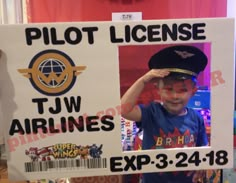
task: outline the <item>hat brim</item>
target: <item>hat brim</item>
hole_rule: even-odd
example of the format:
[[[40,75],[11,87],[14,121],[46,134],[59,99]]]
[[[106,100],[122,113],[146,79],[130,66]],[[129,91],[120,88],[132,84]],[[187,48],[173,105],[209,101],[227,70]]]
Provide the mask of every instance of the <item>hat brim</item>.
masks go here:
[[[187,74],[186,73],[174,72],[170,72],[170,74],[163,79],[167,79],[178,80],[183,80],[192,79],[196,78],[196,76]]]

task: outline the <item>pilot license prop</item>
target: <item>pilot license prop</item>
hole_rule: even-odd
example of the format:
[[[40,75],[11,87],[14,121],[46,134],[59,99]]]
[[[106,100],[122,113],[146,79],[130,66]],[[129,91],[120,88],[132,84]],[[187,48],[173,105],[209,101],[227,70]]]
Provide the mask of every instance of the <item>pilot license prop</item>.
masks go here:
[[[8,167],[10,180],[32,180],[44,178],[63,177],[80,177],[106,175],[129,174],[145,172],[158,172],[188,170],[232,168],[233,164],[233,132],[234,88],[234,19],[195,19],[138,21],[134,22],[93,22],[42,24],[8,25],[0,25],[0,48],[2,52],[0,64],[1,101],[6,141],[8,152]],[[165,138],[156,137],[156,146],[149,150],[135,150],[123,151],[121,132],[121,117],[120,112],[122,107],[129,107],[120,105],[120,86],[125,86],[125,77],[120,69],[122,64],[133,65],[147,65],[149,57],[158,50],[171,45],[193,45],[203,50],[208,58],[208,72],[204,76],[203,82],[208,82],[211,93],[210,102],[211,121],[210,125],[209,146],[205,147],[186,147],[194,137],[188,134],[179,134],[178,130],[170,134],[164,134]],[[167,145],[175,143],[174,148],[156,148],[159,143]],[[143,74],[134,68],[135,80]],[[184,55],[191,56],[191,52]]]

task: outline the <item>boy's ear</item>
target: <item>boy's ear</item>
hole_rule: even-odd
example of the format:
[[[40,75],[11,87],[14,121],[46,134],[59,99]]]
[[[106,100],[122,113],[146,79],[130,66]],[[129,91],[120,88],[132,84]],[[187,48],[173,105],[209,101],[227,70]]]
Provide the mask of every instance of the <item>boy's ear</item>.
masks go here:
[[[198,89],[197,86],[194,86],[193,89],[192,96],[196,93]]]

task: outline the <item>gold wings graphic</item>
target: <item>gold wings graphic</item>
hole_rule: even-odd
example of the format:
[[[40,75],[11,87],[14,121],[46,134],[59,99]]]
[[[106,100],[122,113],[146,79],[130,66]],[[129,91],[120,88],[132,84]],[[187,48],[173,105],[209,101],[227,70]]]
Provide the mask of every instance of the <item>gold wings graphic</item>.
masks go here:
[[[64,79],[66,75],[72,71],[73,71],[75,76],[77,76],[82,73],[82,71],[86,69],[86,66],[75,66],[71,68],[65,68],[61,73],[59,76],[54,72],[51,72],[48,76],[44,76],[46,75],[40,71],[36,69],[18,69],[18,73],[19,71],[24,77],[28,78],[28,79],[32,77],[32,74],[39,76],[44,82],[48,84],[53,80],[60,82]]]

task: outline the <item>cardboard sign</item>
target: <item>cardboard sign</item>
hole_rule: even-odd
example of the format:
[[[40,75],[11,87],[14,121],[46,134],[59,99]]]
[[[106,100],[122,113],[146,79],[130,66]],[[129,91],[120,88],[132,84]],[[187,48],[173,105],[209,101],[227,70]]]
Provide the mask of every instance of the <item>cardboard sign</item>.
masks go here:
[[[234,19],[183,19],[181,20],[170,20],[130,22],[96,22],[41,24],[11,25],[0,25],[0,47],[2,54],[0,65],[1,100],[7,148],[9,153],[8,162],[9,177],[13,180],[33,180],[43,178],[77,177],[105,175],[128,174],[146,172],[158,172],[202,169],[229,168],[233,167],[233,132],[234,78]],[[207,147],[175,148],[167,149],[156,149],[141,151],[122,151],[121,132],[120,80],[119,69],[120,57],[124,48],[141,47],[148,50],[152,47],[168,46],[173,44],[197,44],[210,46],[211,92],[211,144]],[[147,60],[135,60],[136,63],[141,62],[147,63]]]

